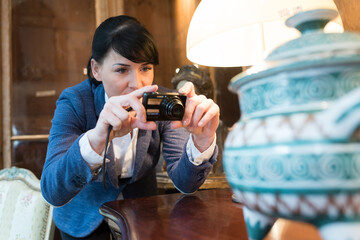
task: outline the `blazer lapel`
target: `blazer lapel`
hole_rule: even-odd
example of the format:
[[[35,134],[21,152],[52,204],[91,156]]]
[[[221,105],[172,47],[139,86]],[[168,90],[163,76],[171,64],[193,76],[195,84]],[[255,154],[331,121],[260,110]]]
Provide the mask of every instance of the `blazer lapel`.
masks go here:
[[[106,165],[107,176],[108,176],[107,180],[111,182],[113,185],[114,186],[118,188],[119,186],[118,176],[115,170],[116,169],[114,157],[114,148],[112,140],[109,145],[107,154],[107,159],[109,160]]]
[[[152,163],[152,159],[150,159],[146,158],[146,156],[149,146],[151,139],[151,135],[152,131],[139,129],[137,142],[136,147],[136,154],[134,166],[133,176],[131,182],[133,182],[140,178],[143,174],[143,169],[149,169],[145,166],[147,165],[151,165]]]
[[[93,88],[95,104],[95,109],[97,118],[99,117],[100,113],[102,110],[105,104],[105,93],[104,89],[103,84],[99,84],[97,87],[96,85],[94,90]]]

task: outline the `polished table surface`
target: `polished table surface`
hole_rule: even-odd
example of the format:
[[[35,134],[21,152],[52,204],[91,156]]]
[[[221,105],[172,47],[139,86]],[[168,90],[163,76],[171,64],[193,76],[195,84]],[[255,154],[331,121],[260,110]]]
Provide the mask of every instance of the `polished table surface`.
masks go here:
[[[110,227],[117,232],[121,231],[123,239],[149,240],[154,239],[158,240],[165,239],[219,239],[223,240],[232,239],[247,239],[246,229],[242,211],[242,205],[232,201],[232,193],[230,189],[200,190],[193,194],[185,195],[180,193],[161,195],[151,197],[121,200],[114,201],[103,204],[100,208],[100,212],[109,222]],[[281,219],[279,219],[265,239],[268,240],[298,240],[302,239],[311,240],[319,240],[321,239],[315,227],[309,224]]]

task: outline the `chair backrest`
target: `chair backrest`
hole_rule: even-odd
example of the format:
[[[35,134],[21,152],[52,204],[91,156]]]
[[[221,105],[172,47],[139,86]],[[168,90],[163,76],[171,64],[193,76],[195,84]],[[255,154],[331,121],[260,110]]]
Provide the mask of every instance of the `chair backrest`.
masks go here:
[[[53,239],[55,226],[53,222],[52,215],[53,208],[42,197],[40,189],[40,181],[31,171],[22,168],[12,167],[0,171],[0,239],[15,239],[42,240]]]

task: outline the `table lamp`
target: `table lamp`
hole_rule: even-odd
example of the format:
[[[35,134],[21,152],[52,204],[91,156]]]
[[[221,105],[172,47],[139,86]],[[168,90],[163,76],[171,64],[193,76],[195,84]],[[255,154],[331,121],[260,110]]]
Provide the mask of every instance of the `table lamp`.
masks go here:
[[[216,0],[202,0],[195,11],[189,26],[187,38],[187,58],[191,61],[200,65],[218,67],[234,67],[251,66],[263,59],[270,52],[275,48],[283,43],[300,36],[300,34],[297,30],[289,28],[284,23],[287,18],[299,12],[313,9],[322,8],[333,9],[337,10],[336,6],[332,0],[224,0],[220,1]],[[327,25],[325,32],[343,32],[341,17],[338,17],[335,21]]]

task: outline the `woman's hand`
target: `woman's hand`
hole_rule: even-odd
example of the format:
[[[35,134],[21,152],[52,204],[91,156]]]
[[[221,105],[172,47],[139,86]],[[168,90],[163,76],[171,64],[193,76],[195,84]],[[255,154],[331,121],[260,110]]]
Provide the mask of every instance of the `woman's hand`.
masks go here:
[[[186,128],[193,136],[193,140],[196,148],[201,152],[205,151],[210,146],[213,141],[215,137],[219,122],[219,118],[220,114],[218,105],[212,100],[207,98],[203,95],[196,95],[195,92],[194,86],[191,82],[187,82],[183,87],[179,89],[179,92],[187,96],[184,116],[182,121],[175,121],[171,123],[173,128],[177,128],[182,127]]]
[[[109,98],[100,114],[95,128],[88,132],[88,137],[90,144],[94,151],[101,155],[105,147],[105,143],[109,127],[112,126],[112,131],[110,135],[110,140],[115,137],[120,137],[129,133],[132,129],[136,128],[148,130],[153,130],[157,128],[155,122],[146,122],[146,114],[145,109],[140,100],[145,92],[152,92],[156,91],[158,87],[155,85],[150,85],[134,91],[126,95],[116,96]],[[128,112],[128,110],[131,106],[132,110]]]

